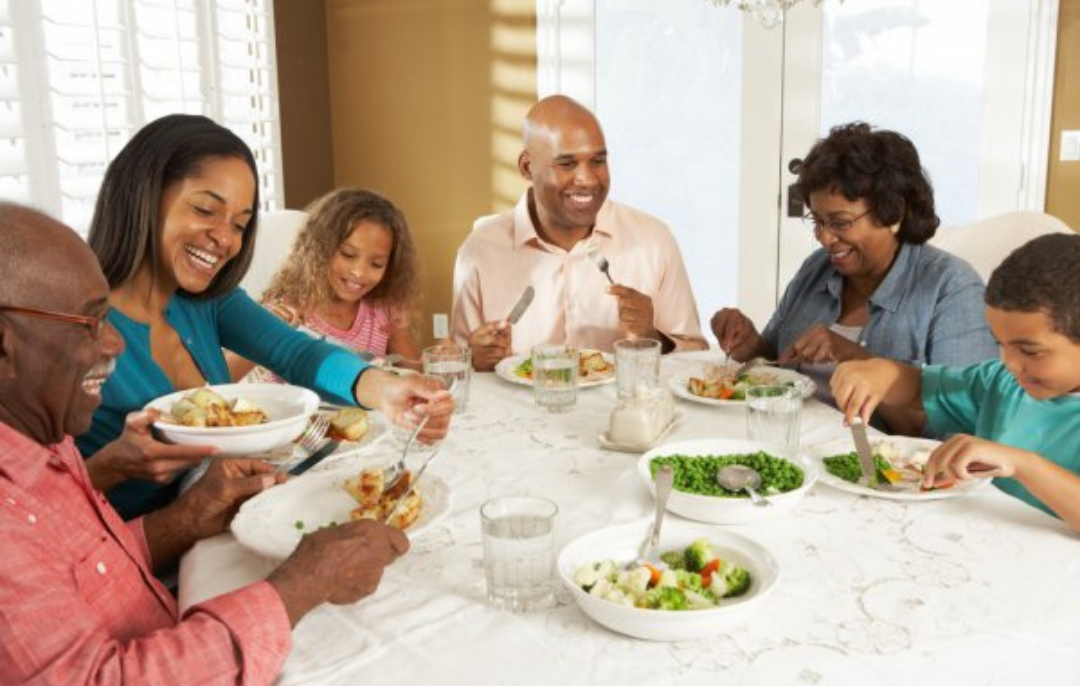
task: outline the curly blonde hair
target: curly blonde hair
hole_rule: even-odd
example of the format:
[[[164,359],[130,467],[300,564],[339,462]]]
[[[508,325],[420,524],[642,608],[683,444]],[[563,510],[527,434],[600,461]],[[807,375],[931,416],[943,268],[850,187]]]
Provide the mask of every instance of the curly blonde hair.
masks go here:
[[[295,240],[285,264],[277,271],[263,297],[265,301],[281,301],[307,315],[334,296],[327,273],[331,258],[360,222],[369,221],[383,226],[392,233],[392,247],[384,278],[363,298],[370,302],[394,307],[407,315],[414,311],[419,299],[419,281],[415,249],[405,216],[390,200],[372,191],[354,188],[340,188],[325,194],[306,208],[310,219]]]

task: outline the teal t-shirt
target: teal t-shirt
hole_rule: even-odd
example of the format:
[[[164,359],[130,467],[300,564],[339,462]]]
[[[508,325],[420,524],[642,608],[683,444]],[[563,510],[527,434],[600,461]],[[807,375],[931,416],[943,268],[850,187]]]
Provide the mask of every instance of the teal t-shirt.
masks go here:
[[[963,368],[928,366],[922,369],[922,400],[927,416],[928,428],[941,434],[964,433],[1036,453],[1071,471],[1080,474],[1080,395],[1070,395],[1047,400],[1037,400],[1027,394],[1000,360],[991,360]],[[1001,490],[1049,513],[1055,514],[1013,478],[996,478],[993,483]]]
[[[181,294],[174,295],[166,306],[165,315],[209,385],[231,383],[222,348],[226,348],[270,369],[291,383],[314,390],[332,403],[355,404],[351,388],[368,364],[344,348],[314,339],[293,329],[254,301],[240,288],[211,299],[197,299]],[[121,434],[126,414],[140,409],[152,400],[177,390],[152,357],[149,326],[112,309],[108,320],[122,335],[126,348],[116,361],[116,368],[103,387],[101,404],[95,413],[89,430],[77,438],[77,444],[84,457],[89,457]],[[178,477],[168,485],[135,480],[124,482],[107,492],[108,499],[127,520],[163,506],[177,495]]]

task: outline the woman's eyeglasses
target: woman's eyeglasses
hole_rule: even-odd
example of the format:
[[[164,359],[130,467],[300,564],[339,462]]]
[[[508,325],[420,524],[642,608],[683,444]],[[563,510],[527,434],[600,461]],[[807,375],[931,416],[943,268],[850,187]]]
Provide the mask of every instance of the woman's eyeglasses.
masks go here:
[[[87,327],[93,339],[98,340],[108,323],[107,316],[96,317],[64,313],[34,308],[0,305],[0,312],[7,312],[56,321],[78,324]]]
[[[839,236],[849,231],[854,224],[871,213],[872,209],[865,212],[852,218],[840,217],[832,217],[828,219],[823,219],[812,213],[807,213],[802,219],[805,226],[813,231],[817,234],[827,230],[835,236]]]

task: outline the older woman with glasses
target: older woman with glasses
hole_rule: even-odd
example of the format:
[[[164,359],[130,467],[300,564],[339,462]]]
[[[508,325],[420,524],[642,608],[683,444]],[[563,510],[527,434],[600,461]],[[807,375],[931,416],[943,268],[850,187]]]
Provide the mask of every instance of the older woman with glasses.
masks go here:
[[[964,365],[997,356],[997,349],[984,318],[983,283],[972,267],[959,258],[926,244],[941,223],[935,213],[932,188],[912,142],[897,132],[873,129],[863,122],[837,126],[798,165],[797,189],[811,210],[803,219],[822,247],[808,257],[786,289],[776,311],[761,334],[742,312],[729,307],[715,313],[710,323],[721,348],[738,361],[760,356],[798,365],[806,373],[825,381],[837,362],[881,356],[915,364]]]

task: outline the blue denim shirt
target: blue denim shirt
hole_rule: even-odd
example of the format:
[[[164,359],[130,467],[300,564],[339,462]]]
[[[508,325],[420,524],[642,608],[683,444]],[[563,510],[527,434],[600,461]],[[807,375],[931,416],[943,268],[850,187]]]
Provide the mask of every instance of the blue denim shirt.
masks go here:
[[[960,258],[932,246],[902,243],[889,273],[869,299],[870,321],[862,328],[858,342],[875,355],[918,365],[931,364],[958,366],[998,357],[998,349],[985,320],[984,285],[974,268]],[[826,250],[818,249],[808,257],[786,289],[778,307],[761,335],[776,352],[782,352],[813,324],[834,324],[840,315],[843,276],[833,268]]]

